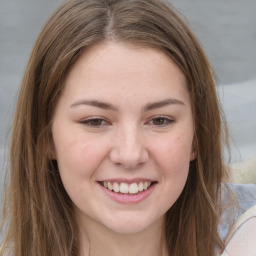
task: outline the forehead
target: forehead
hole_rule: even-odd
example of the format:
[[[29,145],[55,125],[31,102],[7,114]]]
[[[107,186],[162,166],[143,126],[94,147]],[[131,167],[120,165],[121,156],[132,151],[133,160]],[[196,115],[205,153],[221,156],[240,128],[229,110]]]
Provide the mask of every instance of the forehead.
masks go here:
[[[186,83],[186,78],[175,63],[165,54],[159,50],[153,48],[114,42],[105,42],[93,46],[83,52],[75,63],[66,77],[64,91],[71,97],[77,97],[77,95],[92,97],[96,95],[103,97],[121,93],[122,97],[125,95],[128,97],[134,95],[140,95],[143,99],[147,97],[158,97],[163,98],[172,93],[170,96],[182,96],[188,100],[189,96]]]

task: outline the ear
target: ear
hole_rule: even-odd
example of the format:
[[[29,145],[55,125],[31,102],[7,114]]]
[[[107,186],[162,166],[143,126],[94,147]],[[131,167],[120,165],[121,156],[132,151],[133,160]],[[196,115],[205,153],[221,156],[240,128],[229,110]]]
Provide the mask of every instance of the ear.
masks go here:
[[[194,161],[197,157],[197,148],[196,144],[197,146],[195,134],[192,142],[192,143],[190,155],[190,161]]]
[[[197,152],[193,147],[190,154],[190,161],[192,161],[196,159],[197,157]]]

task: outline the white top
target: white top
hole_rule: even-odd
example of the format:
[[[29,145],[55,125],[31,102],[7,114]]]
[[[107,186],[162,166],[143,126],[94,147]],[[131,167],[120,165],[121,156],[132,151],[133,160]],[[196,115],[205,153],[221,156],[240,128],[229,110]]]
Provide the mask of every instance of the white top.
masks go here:
[[[243,214],[241,215],[232,227],[225,240],[226,245],[226,249],[225,250],[221,256],[256,256],[256,206],[254,206],[249,209]]]

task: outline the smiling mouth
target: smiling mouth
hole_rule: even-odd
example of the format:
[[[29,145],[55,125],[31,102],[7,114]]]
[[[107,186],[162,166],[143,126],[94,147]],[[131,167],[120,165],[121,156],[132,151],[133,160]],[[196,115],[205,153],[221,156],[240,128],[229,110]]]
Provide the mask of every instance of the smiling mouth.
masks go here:
[[[103,186],[107,189],[116,193],[126,195],[135,195],[141,192],[148,190],[149,186],[150,187],[157,182],[148,181],[144,181],[136,182],[130,184],[123,182],[119,182],[103,181],[98,183]]]

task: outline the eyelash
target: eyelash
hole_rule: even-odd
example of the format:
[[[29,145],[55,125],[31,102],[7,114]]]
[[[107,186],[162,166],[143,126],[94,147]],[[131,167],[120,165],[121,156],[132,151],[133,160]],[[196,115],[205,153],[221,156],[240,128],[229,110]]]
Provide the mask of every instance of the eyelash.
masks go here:
[[[157,116],[153,118],[148,121],[147,124],[149,124],[153,126],[160,127],[164,127],[169,125],[174,122],[174,120],[163,116]],[[162,123],[160,124],[156,124],[153,122],[158,120],[159,122],[161,119]]]
[[[81,121],[81,123],[89,127],[96,128],[100,128],[107,125],[110,125],[110,122],[109,122],[103,118],[99,117],[94,117],[92,118],[91,118]],[[164,127],[169,125],[174,122],[174,120],[163,116],[157,116],[153,118],[152,118],[148,121],[145,123],[147,124],[158,127]],[[154,123],[156,121],[160,121],[160,125],[158,122],[158,124]],[[96,123],[92,124],[94,123],[92,122],[98,122]]]
[[[96,128],[98,128],[102,127],[106,125],[110,125],[110,123],[103,118],[99,117],[94,117],[92,118],[91,118],[81,121],[81,123],[89,127]],[[99,122],[100,120],[100,124],[93,124],[93,122]],[[103,123],[105,124],[102,124]]]

